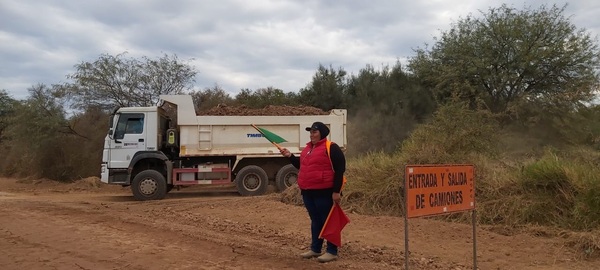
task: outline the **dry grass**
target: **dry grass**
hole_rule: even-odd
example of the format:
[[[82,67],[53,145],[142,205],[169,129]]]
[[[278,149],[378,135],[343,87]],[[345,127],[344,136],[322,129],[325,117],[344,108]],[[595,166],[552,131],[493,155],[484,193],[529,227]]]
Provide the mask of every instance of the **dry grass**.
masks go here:
[[[570,232],[566,233],[566,239],[567,245],[577,250],[582,257],[582,259],[596,259],[600,258],[600,231],[595,231],[593,232]]]
[[[396,156],[378,152],[368,154],[361,158],[348,160],[347,169],[346,173],[348,178],[348,183],[343,197],[344,205],[348,205],[351,211],[359,213],[381,215],[403,215],[402,187],[404,167],[398,164]]]

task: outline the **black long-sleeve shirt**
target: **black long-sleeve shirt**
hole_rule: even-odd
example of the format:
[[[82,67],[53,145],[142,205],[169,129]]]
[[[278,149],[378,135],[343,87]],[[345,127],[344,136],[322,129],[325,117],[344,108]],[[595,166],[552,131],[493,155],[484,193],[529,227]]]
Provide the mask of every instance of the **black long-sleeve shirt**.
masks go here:
[[[346,162],[344,153],[338,145],[334,143],[331,143],[330,150],[330,158],[332,162],[332,166],[334,171],[333,188],[329,189],[317,190],[301,190],[302,194],[306,194],[310,193],[312,194],[317,193],[330,194],[334,192],[336,193],[340,193],[342,188],[343,180],[343,176],[345,172],[346,166]],[[292,165],[298,169],[300,169],[300,158],[292,154],[289,158]]]

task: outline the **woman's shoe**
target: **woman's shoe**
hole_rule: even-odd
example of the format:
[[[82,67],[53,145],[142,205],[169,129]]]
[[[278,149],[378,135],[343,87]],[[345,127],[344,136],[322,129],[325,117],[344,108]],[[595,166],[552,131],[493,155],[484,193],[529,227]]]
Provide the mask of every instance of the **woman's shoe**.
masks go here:
[[[326,262],[330,262],[335,260],[339,257],[337,255],[333,255],[333,254],[326,252],[328,253],[326,253],[322,255],[317,258],[319,262],[325,263]]]
[[[308,259],[321,256],[321,253],[319,253],[315,252],[311,250],[306,252],[305,252],[301,254],[300,254],[302,258]]]

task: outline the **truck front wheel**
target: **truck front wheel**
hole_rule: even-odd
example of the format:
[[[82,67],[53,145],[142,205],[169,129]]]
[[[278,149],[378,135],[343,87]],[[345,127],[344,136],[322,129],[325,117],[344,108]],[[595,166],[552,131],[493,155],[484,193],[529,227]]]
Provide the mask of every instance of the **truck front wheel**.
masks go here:
[[[246,196],[252,196],[263,195],[267,191],[268,185],[268,178],[267,174],[260,166],[251,165],[243,168],[238,172],[235,180],[238,191],[241,195]]]
[[[146,170],[137,174],[134,178],[131,185],[131,189],[135,199],[142,201],[147,200],[159,200],[164,198],[167,192],[167,186],[165,177],[159,172],[154,170]]]

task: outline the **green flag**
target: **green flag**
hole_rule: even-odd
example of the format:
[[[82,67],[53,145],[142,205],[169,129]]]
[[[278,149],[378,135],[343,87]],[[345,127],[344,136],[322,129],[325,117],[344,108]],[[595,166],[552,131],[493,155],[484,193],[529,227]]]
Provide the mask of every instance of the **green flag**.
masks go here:
[[[275,145],[277,148],[281,148],[278,144],[283,142],[287,142],[285,139],[270,131],[269,131],[266,129],[255,126],[257,125],[252,124],[253,127],[262,134],[264,138],[265,138]]]

